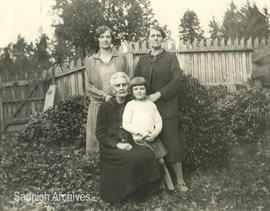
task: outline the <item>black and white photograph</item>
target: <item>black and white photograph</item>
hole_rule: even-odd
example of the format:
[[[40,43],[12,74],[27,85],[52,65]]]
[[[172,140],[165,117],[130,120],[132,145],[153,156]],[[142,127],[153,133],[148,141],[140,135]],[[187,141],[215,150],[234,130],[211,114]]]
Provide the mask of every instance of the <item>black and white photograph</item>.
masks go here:
[[[264,0],[53,0],[0,0],[0,211],[101,211],[105,210],[134,211],[165,211],[169,210],[194,211],[270,211],[270,0]]]

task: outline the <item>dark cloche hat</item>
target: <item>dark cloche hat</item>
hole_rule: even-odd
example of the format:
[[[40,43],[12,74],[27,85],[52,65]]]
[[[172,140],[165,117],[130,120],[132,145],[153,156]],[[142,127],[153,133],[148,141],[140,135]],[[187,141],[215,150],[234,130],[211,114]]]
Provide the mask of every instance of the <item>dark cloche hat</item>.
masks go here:
[[[132,87],[138,85],[145,85],[146,87],[147,82],[145,78],[143,77],[134,77],[130,82],[130,86]]]

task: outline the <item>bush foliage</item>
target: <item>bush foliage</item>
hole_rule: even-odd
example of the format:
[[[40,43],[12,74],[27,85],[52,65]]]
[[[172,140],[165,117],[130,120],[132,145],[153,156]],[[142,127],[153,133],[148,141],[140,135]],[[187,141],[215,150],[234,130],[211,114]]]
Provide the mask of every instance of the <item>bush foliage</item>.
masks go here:
[[[268,124],[270,117],[270,105],[265,99],[265,91],[257,88],[242,88],[233,93],[227,92],[226,87],[213,87],[208,89],[200,84],[198,80],[189,76],[183,75],[181,83],[181,87],[178,96],[179,106],[180,110],[179,114],[180,124],[184,131],[188,142],[188,152],[187,162],[197,165],[206,164],[211,160],[218,161],[223,161],[226,157],[228,151],[233,145],[247,141],[256,141],[264,132]],[[75,96],[64,102],[59,102],[56,106],[37,116],[31,120],[25,129],[20,135],[20,138],[29,142],[45,142],[51,144],[77,144],[84,147],[85,139],[85,127],[89,102],[88,96]]]
[[[180,117],[181,122],[188,140],[188,148],[189,152],[188,161],[197,164],[206,163],[210,160],[219,161],[223,161],[225,158],[229,149],[235,145],[241,143],[259,140],[269,126],[270,114],[270,104],[266,99],[266,91],[255,87],[240,87],[236,92],[228,92],[225,86],[221,86],[206,88],[200,84],[198,80],[188,76],[183,76],[179,95]]]
[[[49,144],[73,144],[75,143],[81,145],[85,142],[85,129],[87,114],[88,106],[90,102],[89,98],[85,96],[75,96],[66,101],[61,101],[56,104],[54,108],[50,108],[44,112],[33,118],[31,120],[26,127],[18,137],[28,142],[45,142]]]
[[[225,98],[220,98],[217,105],[219,113],[224,125],[226,125],[229,131],[237,138],[237,142],[240,143],[253,141],[257,141],[264,133],[269,126],[270,114],[270,103],[266,99],[266,91],[255,87],[248,88],[244,87],[234,93],[228,93]]]
[[[222,123],[220,117],[219,119],[216,103],[217,99],[215,95],[211,94],[211,92],[201,85],[198,80],[193,78],[190,76],[183,76],[180,90],[178,100],[179,102],[180,118],[181,125],[183,128],[188,141],[188,149],[189,153],[188,156],[187,161],[197,165],[205,163],[211,159],[215,158],[215,160],[222,160],[226,155],[228,148],[227,136],[225,135],[226,131],[226,128],[222,127]]]

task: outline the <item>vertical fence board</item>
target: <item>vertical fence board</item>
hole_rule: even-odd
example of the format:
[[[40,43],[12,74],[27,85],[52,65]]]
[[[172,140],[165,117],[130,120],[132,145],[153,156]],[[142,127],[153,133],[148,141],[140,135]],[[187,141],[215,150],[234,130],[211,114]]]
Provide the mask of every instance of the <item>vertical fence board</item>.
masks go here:
[[[197,54],[195,52],[193,55],[193,63],[192,68],[193,66],[192,71],[194,76],[199,80],[199,77],[198,64]]]
[[[1,131],[4,131],[4,114],[3,105],[4,107],[3,102],[3,90],[1,86],[0,87],[0,122],[1,126],[0,124]],[[1,78],[0,81],[1,83]]]
[[[239,80],[240,82],[244,81],[243,73],[244,71],[243,67],[242,63],[243,65],[243,60],[242,55],[240,52],[238,55],[239,59],[238,64],[239,68],[240,72],[239,70],[240,76]]]
[[[78,75],[78,91],[79,95],[83,95],[84,93],[83,94],[83,89],[82,85],[83,87],[82,73]]]
[[[221,65],[222,79],[222,83],[226,83],[227,81],[227,73],[226,62],[226,58],[224,53],[221,53]]]
[[[207,84],[205,71],[206,67],[205,60],[205,53],[204,53],[202,54],[201,55],[201,66],[202,78],[202,82],[203,84]]]
[[[234,67],[235,75],[236,83],[240,82],[239,81],[239,75],[238,60],[238,53],[235,53],[234,56],[234,65],[235,69]]]
[[[247,71],[247,60],[246,53],[243,53],[242,56],[243,61],[242,59],[243,63],[242,62],[243,71],[243,75],[244,81],[248,81],[248,75],[246,69]]]
[[[206,71],[206,75],[208,80],[208,84],[212,83],[211,82],[211,72],[212,68],[211,61],[211,53],[207,52],[209,53],[206,53],[207,60],[206,58],[207,66],[207,70],[209,71]]]
[[[202,55],[201,54],[197,54],[198,62],[198,68],[199,78],[200,76],[199,81],[203,81],[202,74],[203,76],[202,71],[202,66],[201,68],[202,64],[202,61],[201,63],[202,59],[201,60]]]
[[[232,63],[233,77],[234,81],[233,79],[233,83],[236,83],[237,82],[236,77],[236,71],[235,58],[236,54],[231,53]]]
[[[219,77],[220,79],[219,70],[219,64],[218,57],[218,53],[215,53],[214,56],[214,71],[215,85],[219,83]]]
[[[239,74],[239,82],[241,83],[243,80],[244,82],[243,77],[243,73],[242,62],[243,64],[242,58],[242,54],[240,53],[238,53],[238,64],[240,76]]]
[[[234,63],[233,54],[231,53],[229,53],[229,66],[230,70],[229,68],[230,76],[230,83],[235,83],[234,70]]]

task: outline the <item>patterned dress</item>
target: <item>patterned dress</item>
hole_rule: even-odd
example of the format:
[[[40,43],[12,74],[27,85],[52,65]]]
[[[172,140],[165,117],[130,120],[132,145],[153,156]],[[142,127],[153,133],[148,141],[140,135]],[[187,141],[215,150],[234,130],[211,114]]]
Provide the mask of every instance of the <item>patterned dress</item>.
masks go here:
[[[110,83],[110,79],[112,75],[116,72],[128,72],[128,66],[124,55],[113,52],[112,57],[110,61],[106,63],[101,60],[99,53],[95,54],[90,57],[86,59],[85,70],[85,75],[86,93],[90,98],[90,104],[89,104],[87,121],[86,130],[86,152],[96,152],[99,148],[95,133],[96,129],[96,123],[97,115],[99,108],[101,104],[104,100],[107,94],[111,94]]]

